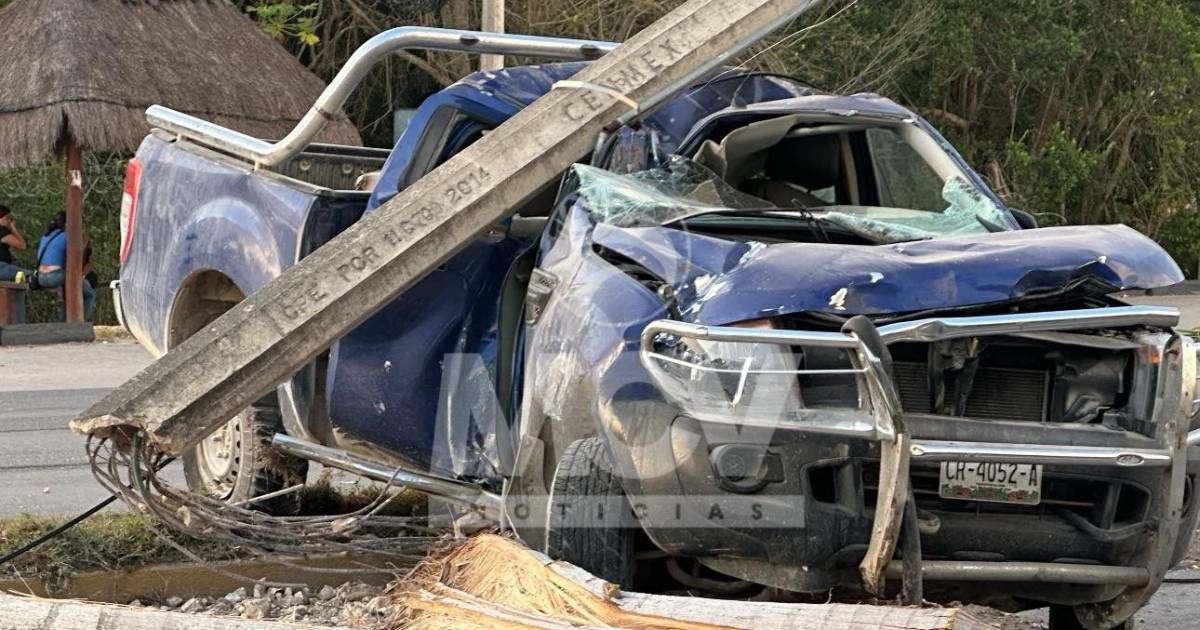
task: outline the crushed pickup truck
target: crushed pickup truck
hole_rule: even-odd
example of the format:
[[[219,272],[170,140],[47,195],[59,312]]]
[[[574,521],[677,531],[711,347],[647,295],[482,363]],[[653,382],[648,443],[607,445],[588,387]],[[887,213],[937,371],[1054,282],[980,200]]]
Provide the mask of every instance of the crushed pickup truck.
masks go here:
[[[1154,242],[1123,226],[1038,228],[1032,216],[1006,207],[940,134],[918,115],[876,94],[833,95],[787,77],[725,69],[658,106],[639,124],[606,132],[591,156],[339,341],[330,351],[185,455],[190,490],[233,502],[247,502],[300,481],[308,459],[474,502],[490,502],[527,543],[621,585],[747,596],[766,588],[809,593],[858,588],[889,594],[885,576],[921,583],[927,599],[979,601],[1011,608],[1054,606],[1055,627],[1121,628],[1186,550],[1198,516],[1193,492],[1200,456],[1187,442],[1195,411],[1196,351],[1171,308],[1123,305],[1114,292],[1177,284],[1181,271]],[[577,61],[473,74],[425,100],[392,152],[317,145],[270,169],[257,169],[228,151],[160,130],[147,137],[129,171],[117,309],[132,334],[156,354],[165,353],[355,221],[368,214],[587,65]],[[294,494],[256,502],[264,509],[286,512]],[[564,41],[558,57],[599,47]]]

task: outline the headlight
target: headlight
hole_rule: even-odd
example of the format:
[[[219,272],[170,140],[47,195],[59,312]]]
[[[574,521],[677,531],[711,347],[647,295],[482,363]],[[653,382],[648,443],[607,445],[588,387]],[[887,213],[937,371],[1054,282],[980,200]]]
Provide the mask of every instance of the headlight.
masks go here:
[[[824,357],[833,352],[843,359],[816,369],[806,359],[804,349],[782,344],[763,342],[718,341],[661,334],[642,355],[644,365],[664,395],[688,414],[700,418],[708,418],[779,421],[806,407],[803,389],[805,384],[820,388],[836,387],[842,397],[849,397],[854,407],[858,406],[856,371],[841,350],[822,349]],[[743,324],[739,327],[767,328],[770,324],[759,321]],[[812,379],[826,379],[823,384]],[[818,401],[816,406],[827,406]]]
[[[777,415],[787,409],[801,407],[797,374],[797,358],[785,347],[769,344],[674,339],[665,341],[658,351],[645,354],[647,368],[664,394],[686,411],[704,414],[744,417]]]

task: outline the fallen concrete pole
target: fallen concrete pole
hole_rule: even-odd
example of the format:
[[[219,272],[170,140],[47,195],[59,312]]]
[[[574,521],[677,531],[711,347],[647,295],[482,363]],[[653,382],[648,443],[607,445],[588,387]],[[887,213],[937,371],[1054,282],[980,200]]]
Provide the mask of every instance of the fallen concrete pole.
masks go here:
[[[815,4],[820,0],[689,0],[580,73],[572,87],[555,89],[304,259],[73,420],[70,427],[77,432],[110,435],[118,427],[143,429],[157,448],[174,456],[182,452],[291,374],[514,209],[591,150],[599,133],[630,112],[629,100],[646,106],[691,84],[708,71],[729,61],[747,46]]]
[[[692,630],[783,628],[818,628],[828,630],[985,630],[990,627],[959,608],[926,608],[848,604],[799,604],[655,595],[627,592],[569,564],[553,559],[496,535],[481,535],[437,562],[432,562],[403,584],[399,602],[409,615],[404,627],[415,630],[461,627],[492,629],[534,628],[552,630],[586,627]]]
[[[292,630],[349,630],[344,628],[300,623],[285,625],[273,620],[248,620],[239,618],[210,616],[64,600],[53,600],[0,594],[0,626],[6,630],[111,630],[117,628],[124,630],[161,630],[167,628],[186,628],[190,630],[278,630],[283,627]]]

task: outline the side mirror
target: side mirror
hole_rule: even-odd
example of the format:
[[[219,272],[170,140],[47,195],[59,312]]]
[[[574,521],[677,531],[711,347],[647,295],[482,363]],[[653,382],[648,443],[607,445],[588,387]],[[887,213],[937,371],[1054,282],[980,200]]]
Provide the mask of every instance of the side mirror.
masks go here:
[[[1033,229],[1038,228],[1038,223],[1036,218],[1031,213],[1017,209],[1009,208],[1017,223],[1022,229]]]

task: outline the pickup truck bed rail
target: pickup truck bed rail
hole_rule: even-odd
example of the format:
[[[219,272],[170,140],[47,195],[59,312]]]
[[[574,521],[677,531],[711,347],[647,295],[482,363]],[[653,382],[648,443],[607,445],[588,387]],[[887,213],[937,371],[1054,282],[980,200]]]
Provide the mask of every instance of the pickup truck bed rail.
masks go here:
[[[609,42],[523,35],[489,33],[460,30],[410,26],[391,29],[373,37],[360,47],[329,84],[295,128],[281,140],[271,143],[156,104],[147,109],[146,118],[150,125],[253,162],[257,166],[273,166],[290,159],[305,148],[340,110],[349,96],[371,69],[387,56],[399,50],[430,50],[471,53],[489,53],[569,60],[595,59],[614,49],[618,44]]]

